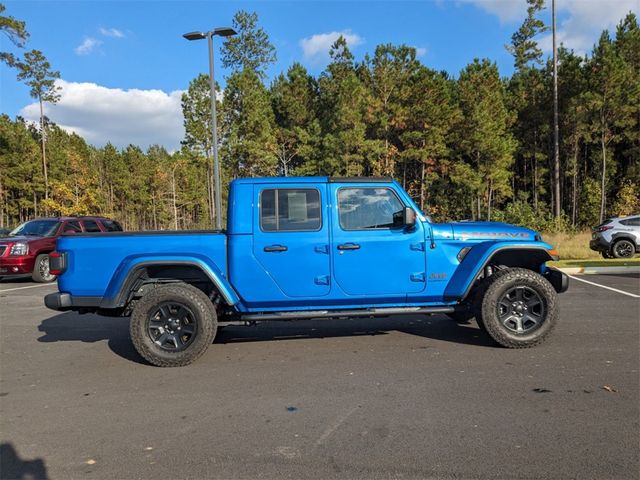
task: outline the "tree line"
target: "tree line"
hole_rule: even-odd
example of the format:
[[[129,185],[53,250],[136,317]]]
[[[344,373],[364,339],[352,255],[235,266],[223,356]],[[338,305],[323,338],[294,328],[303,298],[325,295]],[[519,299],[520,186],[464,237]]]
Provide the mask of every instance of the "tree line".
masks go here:
[[[622,18],[613,35],[604,30],[590,53],[583,57],[561,46],[558,52],[560,155],[560,198],[554,198],[552,96],[553,64],[541,51],[535,39],[548,27],[539,19],[544,0],[528,0],[527,16],[507,47],[514,57],[515,72],[508,78],[501,77],[494,61],[476,58],[455,77],[421,64],[413,46],[381,44],[357,62],[342,36],[330,48],[330,62],[320,76],[313,76],[298,62],[267,83],[265,70],[276,60],[276,51],[254,13],[239,11],[232,22],[239,35],[227,38],[222,47],[222,64],[230,71],[224,90],[218,91],[218,136],[225,198],[227,182],[233,178],[277,175],[394,176],[428,215],[439,221],[463,218],[514,222],[543,230],[565,230],[595,225],[605,217],[640,211],[640,28],[633,12]],[[209,78],[203,74],[192,80],[182,98],[185,134],[180,151],[169,152],[161,146],[93,147],[77,134],[66,132],[42,115],[38,125],[0,115],[0,227],[43,215],[100,214],[118,219],[127,229],[210,228],[214,215]],[[17,79],[28,84],[32,96],[41,103],[58,101],[54,72],[40,51],[32,50],[20,58],[2,51],[0,60],[17,69]],[[0,28],[21,47],[28,38],[23,21],[0,16]],[[557,201],[561,216],[551,214]]]

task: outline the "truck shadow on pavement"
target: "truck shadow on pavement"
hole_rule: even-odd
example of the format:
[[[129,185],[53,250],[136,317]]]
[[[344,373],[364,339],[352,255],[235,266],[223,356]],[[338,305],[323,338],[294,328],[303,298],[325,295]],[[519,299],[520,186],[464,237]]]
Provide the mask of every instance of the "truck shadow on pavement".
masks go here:
[[[31,460],[25,460],[20,458],[12,443],[2,443],[0,446],[0,476],[3,480],[16,479],[44,480],[48,479],[47,470],[43,459],[38,458]]]
[[[267,322],[253,326],[229,325],[220,328],[214,342],[216,344],[294,340],[386,335],[394,331],[447,342],[488,347],[496,346],[476,325],[473,321],[468,324],[459,325],[445,316],[439,315],[430,317],[426,316],[408,317],[388,317],[369,319],[360,318],[356,319],[279,321]],[[43,320],[37,330],[45,335],[38,338],[38,342],[97,342],[106,340],[111,351],[123,358],[137,363],[146,364],[133,347],[129,335],[129,318],[105,317],[89,314],[81,315],[69,312]]]
[[[106,317],[89,314],[80,315],[76,313],[69,312],[60,314],[42,321],[37,330],[45,334],[38,338],[38,342],[85,342],[92,343],[106,340],[110,349],[119,356],[131,361],[142,364],[147,364],[139,355],[132,344],[129,335],[129,319],[120,317]]]

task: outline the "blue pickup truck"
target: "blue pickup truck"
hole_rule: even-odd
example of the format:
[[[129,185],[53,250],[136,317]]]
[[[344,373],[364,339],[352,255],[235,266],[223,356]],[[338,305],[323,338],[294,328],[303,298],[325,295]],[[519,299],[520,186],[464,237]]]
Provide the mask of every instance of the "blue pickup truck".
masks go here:
[[[60,237],[50,257],[50,271],[58,276],[58,291],[44,297],[47,308],[130,317],[130,334],[136,349],[150,363],[160,366],[183,366],[196,360],[213,341],[219,324],[319,318],[371,317],[397,315],[445,314],[458,321],[475,320],[499,345],[511,348],[531,347],[545,340],[558,320],[557,294],[566,290],[569,282],[562,272],[546,267],[546,262],[557,258],[557,252],[533,230],[500,223],[465,221],[438,225],[425,216],[399,184],[390,178],[289,177],[240,179],[230,182],[227,231],[190,231],[87,233]]]

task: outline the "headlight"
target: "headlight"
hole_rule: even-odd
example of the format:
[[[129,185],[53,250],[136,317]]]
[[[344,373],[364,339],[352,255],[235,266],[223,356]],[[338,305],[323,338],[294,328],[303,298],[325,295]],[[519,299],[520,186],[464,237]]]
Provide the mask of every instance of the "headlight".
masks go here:
[[[10,254],[12,256],[22,256],[27,254],[28,252],[28,244],[25,242],[17,242],[11,247]]]

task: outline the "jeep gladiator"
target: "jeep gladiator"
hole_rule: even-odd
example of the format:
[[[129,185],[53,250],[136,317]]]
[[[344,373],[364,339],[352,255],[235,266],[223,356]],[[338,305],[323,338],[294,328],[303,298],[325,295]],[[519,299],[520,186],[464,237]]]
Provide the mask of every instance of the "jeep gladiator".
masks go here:
[[[471,222],[435,223],[425,216],[397,182],[385,177],[367,178],[290,177],[239,179],[230,182],[227,231],[193,231],[86,233],[60,237],[50,259],[52,273],[57,274],[59,291],[45,296],[46,307],[61,311],[93,312],[103,315],[130,316],[130,334],[135,348],[147,361],[158,366],[183,366],[200,357],[212,342],[219,324],[314,318],[372,317],[405,314],[445,314],[460,322],[475,318],[481,328],[501,346],[512,348],[532,347],[546,339],[558,320],[557,294],[567,290],[568,278],[545,263],[558,258],[554,249],[533,230],[495,222]]]

